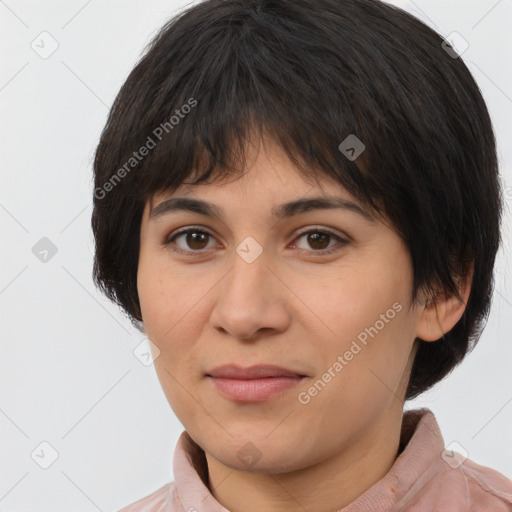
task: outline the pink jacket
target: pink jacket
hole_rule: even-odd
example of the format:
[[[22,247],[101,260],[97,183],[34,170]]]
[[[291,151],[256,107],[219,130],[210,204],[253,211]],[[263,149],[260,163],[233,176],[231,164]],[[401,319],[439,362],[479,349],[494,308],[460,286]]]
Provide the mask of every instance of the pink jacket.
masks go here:
[[[499,512],[512,511],[512,481],[493,469],[479,465],[455,452],[445,451],[444,441],[434,414],[427,408],[405,411],[402,426],[401,445],[406,445],[387,474],[350,504],[337,512]],[[122,509],[117,512],[230,512],[214,498],[196,470],[194,463],[204,475],[207,471],[205,460],[185,430],[179,439],[174,452],[173,467],[175,481],[165,485],[149,495]]]

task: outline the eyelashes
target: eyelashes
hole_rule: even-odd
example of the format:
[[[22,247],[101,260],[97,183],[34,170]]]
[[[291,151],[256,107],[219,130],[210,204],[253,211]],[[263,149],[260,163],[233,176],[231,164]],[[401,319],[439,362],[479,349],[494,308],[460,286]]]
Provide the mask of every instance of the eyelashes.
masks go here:
[[[306,243],[320,244],[328,238],[329,242],[333,239],[339,242],[333,247],[316,249],[299,249],[299,251],[317,256],[323,256],[331,254],[341,250],[349,241],[327,229],[311,228],[297,234],[292,244],[296,247],[296,241],[305,238]],[[202,228],[194,227],[189,227],[173,233],[164,241],[162,245],[173,252],[186,256],[203,256],[209,252],[212,248],[202,248],[195,250],[189,250],[181,248],[176,244],[176,240],[183,236],[186,244],[196,241],[201,242],[209,238],[214,238],[212,234]],[[199,235],[199,237],[186,238],[193,235]],[[311,238],[307,238],[306,235],[311,235]]]

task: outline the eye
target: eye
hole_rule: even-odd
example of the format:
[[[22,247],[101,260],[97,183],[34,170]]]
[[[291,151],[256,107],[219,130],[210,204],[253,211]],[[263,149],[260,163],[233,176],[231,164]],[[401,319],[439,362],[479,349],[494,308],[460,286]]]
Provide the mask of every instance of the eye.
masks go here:
[[[196,255],[205,249],[205,242],[208,242],[208,236],[213,238],[211,234],[203,230],[196,228],[188,228],[177,232],[166,240],[163,245],[175,252],[178,252],[187,255]],[[186,244],[185,248],[176,248],[172,246],[175,245],[175,241],[181,238],[182,236],[185,244]],[[187,250],[187,246],[193,250]]]
[[[304,231],[298,234],[296,240],[304,238],[307,244],[315,250],[303,249],[308,252],[320,256],[333,253],[340,250],[345,245],[349,243],[349,242],[338,235],[326,229],[321,229],[317,228]],[[333,239],[338,241],[338,243],[328,248],[329,244]]]
[[[208,247],[209,238],[214,238],[211,234],[205,230],[193,227],[189,227],[173,234],[163,242],[163,246],[168,248],[172,251],[188,256],[197,256],[212,247]],[[338,235],[326,229],[320,229],[317,228],[304,231],[298,234],[294,242],[303,238],[306,242],[313,250],[298,248],[309,253],[315,253],[319,256],[330,254],[339,250],[349,242]],[[330,243],[333,239],[339,242],[332,247],[328,247]],[[177,241],[183,238],[184,247],[180,247]],[[292,245],[296,246],[297,242]]]

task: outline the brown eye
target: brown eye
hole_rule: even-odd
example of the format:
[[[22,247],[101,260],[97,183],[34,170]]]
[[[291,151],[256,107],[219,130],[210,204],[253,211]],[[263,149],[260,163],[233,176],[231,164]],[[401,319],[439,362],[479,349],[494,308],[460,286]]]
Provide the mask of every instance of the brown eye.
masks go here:
[[[212,235],[206,231],[190,228],[176,233],[170,237],[164,242],[164,246],[168,247],[174,251],[186,254],[192,254],[201,252],[208,248],[208,242]],[[181,239],[181,247],[176,241]],[[173,245],[178,247],[174,249]]]
[[[205,241],[208,242],[209,234],[202,232],[196,232],[190,231],[183,234],[185,238],[184,239],[187,246],[194,250],[200,250],[205,248]]]
[[[339,250],[345,245],[349,243],[348,241],[343,239],[339,236],[327,230],[321,230],[317,229],[311,230],[300,233],[296,240],[305,239],[308,247],[302,249],[310,253],[318,253],[318,256],[330,254]],[[333,239],[339,242],[332,247],[328,246]]]
[[[331,236],[327,234],[315,232],[316,233],[307,233],[307,241],[313,249],[322,250],[326,249],[329,243]]]
[[[163,242],[163,246],[175,252],[188,256],[198,256],[210,249],[208,245],[209,239],[213,239],[213,235],[204,230],[192,227],[174,233]],[[310,229],[299,234],[295,240],[305,239],[307,247],[298,247],[299,249],[315,256],[322,256],[330,254],[340,250],[349,242],[338,235],[328,230]],[[338,241],[333,245],[330,243]],[[296,242],[293,246],[297,246]]]

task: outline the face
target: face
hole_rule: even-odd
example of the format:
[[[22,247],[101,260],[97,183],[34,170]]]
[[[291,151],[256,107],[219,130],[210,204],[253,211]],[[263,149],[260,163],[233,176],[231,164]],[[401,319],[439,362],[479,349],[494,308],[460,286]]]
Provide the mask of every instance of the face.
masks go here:
[[[144,210],[141,229],[138,275],[138,291],[146,335],[159,350],[154,366],[170,406],[194,441],[210,456],[228,467],[261,472],[298,470],[325,460],[367,436],[392,413],[401,416],[404,394],[413,357],[415,329],[420,313],[409,301],[412,285],[412,268],[409,254],[398,234],[386,223],[368,218],[356,210],[359,204],[337,183],[323,177],[318,184],[305,181],[278,146],[268,140],[264,148],[251,150],[244,176],[228,183],[187,186],[154,196],[151,217],[149,201]],[[288,370],[295,376],[239,380],[210,377],[216,367],[233,364],[245,369],[255,365],[274,365]],[[339,199],[352,203],[352,207],[293,208],[277,211],[280,205],[315,197]],[[215,215],[205,209],[192,211],[164,201],[179,198],[214,204]]]

